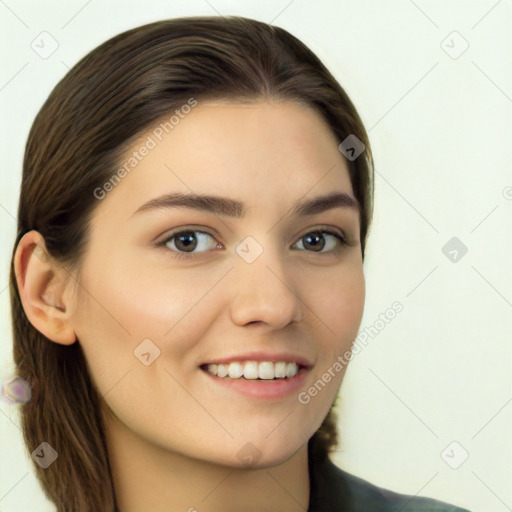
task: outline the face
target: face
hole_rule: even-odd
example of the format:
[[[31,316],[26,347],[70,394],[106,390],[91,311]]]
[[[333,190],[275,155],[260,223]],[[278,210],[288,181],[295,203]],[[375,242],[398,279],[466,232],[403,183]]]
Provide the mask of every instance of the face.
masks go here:
[[[229,466],[244,466],[248,456],[261,467],[285,461],[307,443],[329,411],[344,374],[335,363],[356,337],[363,311],[364,282],[359,235],[359,211],[349,200],[354,197],[346,163],[337,148],[339,143],[317,112],[291,102],[239,104],[199,103],[165,136],[150,129],[127,154],[127,160],[144,144],[150,148],[133,169],[100,200],[92,220],[89,246],[81,265],[79,299],[72,321],[93,379],[115,431],[158,449]],[[177,193],[213,196],[226,199],[176,202]],[[301,206],[331,194],[341,194],[336,201]]]

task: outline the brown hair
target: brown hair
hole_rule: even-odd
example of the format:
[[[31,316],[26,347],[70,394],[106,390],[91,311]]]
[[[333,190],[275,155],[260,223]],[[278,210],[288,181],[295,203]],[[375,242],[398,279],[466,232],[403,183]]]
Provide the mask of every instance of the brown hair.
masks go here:
[[[19,202],[17,234],[13,254],[22,235],[35,229],[44,237],[48,253],[71,269],[79,269],[80,259],[87,247],[89,223],[95,207],[100,204],[92,192],[110,179],[133,140],[160,119],[177,109],[191,98],[225,100],[284,99],[306,104],[321,114],[340,142],[353,133],[367,148],[356,160],[348,162],[353,191],[360,204],[361,250],[363,254],[372,212],[373,184],[373,161],[367,134],[354,106],[342,88],[320,61],[303,43],[283,29],[243,17],[190,17],[160,21],[129,30],[106,41],[79,61],[54,88],[36,117],[27,140],[23,165],[23,177]],[[32,391],[32,400],[21,406],[23,435],[29,452],[45,440],[58,451],[59,457],[49,468],[43,469],[36,465],[37,475],[48,498],[62,511],[114,511],[116,504],[100,410],[101,399],[89,375],[80,343],[65,346],[50,341],[29,322],[21,304],[13,264],[11,260],[10,285],[15,360],[18,375],[29,381]],[[331,410],[309,442],[310,455],[323,459],[337,445],[336,418]]]

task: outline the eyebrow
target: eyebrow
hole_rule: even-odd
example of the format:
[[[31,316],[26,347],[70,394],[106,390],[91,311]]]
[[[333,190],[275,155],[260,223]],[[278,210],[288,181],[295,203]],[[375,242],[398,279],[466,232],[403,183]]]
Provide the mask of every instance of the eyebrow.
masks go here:
[[[167,209],[177,207],[183,207],[197,210],[210,212],[215,214],[238,218],[243,218],[247,210],[242,202],[224,197],[202,194],[169,193],[153,199],[145,203],[136,210],[133,215],[146,211],[157,209]],[[292,209],[292,215],[301,216],[305,216],[317,214],[332,209],[341,207],[360,210],[359,202],[354,197],[346,193],[336,192],[326,195],[317,197],[310,200],[297,202]]]

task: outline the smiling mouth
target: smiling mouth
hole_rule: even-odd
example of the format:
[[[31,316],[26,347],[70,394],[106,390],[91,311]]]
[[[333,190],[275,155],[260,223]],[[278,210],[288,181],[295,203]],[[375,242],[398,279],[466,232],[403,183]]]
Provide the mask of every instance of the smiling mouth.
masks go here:
[[[237,362],[231,362],[227,364],[205,364],[201,366],[202,370],[214,376],[225,379],[246,380],[274,380],[289,379],[295,377],[300,371],[306,367],[293,362],[281,361],[277,362],[265,361],[241,361]]]

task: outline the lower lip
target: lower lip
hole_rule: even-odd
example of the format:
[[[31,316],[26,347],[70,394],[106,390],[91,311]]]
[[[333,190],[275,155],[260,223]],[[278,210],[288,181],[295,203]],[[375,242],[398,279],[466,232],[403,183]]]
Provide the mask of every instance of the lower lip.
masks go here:
[[[239,379],[221,378],[204,371],[213,381],[230,388],[246,396],[261,399],[277,399],[287,397],[300,389],[304,385],[309,369],[307,368],[301,368],[297,375],[291,378],[287,378],[272,380],[249,380],[242,377]]]

